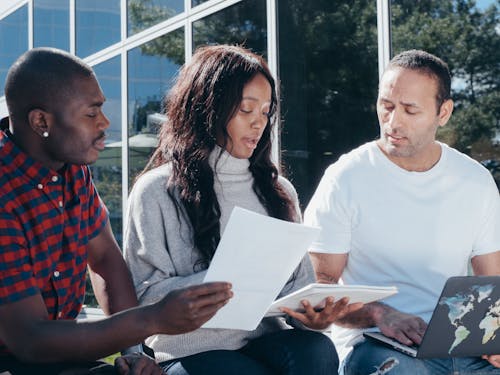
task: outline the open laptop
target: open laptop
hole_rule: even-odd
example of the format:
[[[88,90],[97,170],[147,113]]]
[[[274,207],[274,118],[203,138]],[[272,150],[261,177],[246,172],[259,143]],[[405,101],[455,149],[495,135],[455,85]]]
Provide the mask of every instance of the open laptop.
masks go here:
[[[407,346],[378,332],[365,332],[364,337],[379,341],[393,348],[411,356],[419,358],[436,358],[478,356],[485,354],[500,354],[500,276],[465,276],[461,277],[452,277],[447,280],[422,340],[420,346],[414,347]]]

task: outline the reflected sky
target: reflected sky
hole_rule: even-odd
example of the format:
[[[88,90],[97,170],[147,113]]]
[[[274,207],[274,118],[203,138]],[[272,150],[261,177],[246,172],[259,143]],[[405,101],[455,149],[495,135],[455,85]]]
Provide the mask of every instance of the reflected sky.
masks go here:
[[[1,84],[0,96],[3,96],[3,87],[4,89],[6,75],[8,70],[14,61],[23,53],[28,50],[28,25],[27,21],[28,13],[28,7],[25,5],[0,21],[0,86]]]

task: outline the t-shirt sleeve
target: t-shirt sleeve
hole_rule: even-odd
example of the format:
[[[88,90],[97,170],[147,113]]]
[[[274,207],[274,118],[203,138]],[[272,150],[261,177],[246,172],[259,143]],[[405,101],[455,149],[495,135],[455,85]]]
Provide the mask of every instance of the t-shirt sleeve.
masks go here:
[[[88,212],[88,238],[89,240],[97,236],[105,226],[107,222],[108,218],[108,211],[105,205],[101,199],[95,186],[91,174],[90,170],[87,166],[85,170],[87,184]]]
[[[351,219],[352,215],[347,208],[348,206],[347,197],[341,189],[336,179],[332,174],[332,166],[325,173],[307,207],[304,214],[304,223],[308,225],[319,227],[321,230],[318,238],[312,244],[308,251],[322,253],[341,254],[349,252],[351,241]]]
[[[484,202],[482,220],[480,223],[477,235],[474,242],[472,256],[489,253],[500,250],[500,197],[498,189],[492,178],[491,179],[490,183],[486,184],[486,189],[482,201]]]
[[[283,188],[284,188],[291,200],[295,211],[295,222],[302,222],[302,216],[300,208],[299,200],[298,195],[295,188],[291,182],[283,176],[279,176],[279,182]]]
[[[29,254],[21,227],[19,222],[14,218],[12,214],[0,208],[0,305],[17,301],[30,296],[37,294],[39,291],[34,277]]]

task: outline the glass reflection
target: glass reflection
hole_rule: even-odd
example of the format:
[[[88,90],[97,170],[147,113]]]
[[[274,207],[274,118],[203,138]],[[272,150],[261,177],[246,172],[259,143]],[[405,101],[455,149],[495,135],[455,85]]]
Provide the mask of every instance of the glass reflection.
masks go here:
[[[424,49],[440,57],[449,64],[452,75],[452,95],[455,105],[453,114],[447,125],[438,129],[438,139],[444,142],[477,160],[490,170],[500,189],[500,76],[499,71],[500,51],[498,47],[500,43],[500,4],[492,0],[486,0],[475,2],[465,2],[454,0],[445,0],[437,2],[414,2],[402,0],[391,0],[391,28],[394,54],[410,48]],[[420,30],[416,34],[413,30]]]
[[[93,67],[106,100],[103,106],[103,111],[110,121],[110,125],[106,132],[107,133],[106,148],[100,155],[96,163],[91,166],[95,184],[101,197],[109,210],[111,225],[117,241],[121,247],[122,239],[122,168],[121,147],[122,149],[121,134],[121,71],[120,56],[114,58],[99,64]]]
[[[129,36],[168,19],[184,11],[184,0],[127,0],[128,14],[128,34]]]
[[[5,79],[9,68],[20,55],[28,50],[28,7],[25,5],[0,21],[0,84],[2,89],[0,95],[3,95],[3,88],[5,85]]]
[[[33,39],[34,47],[45,46],[53,47],[69,51],[69,1],[53,0],[34,0],[33,5],[33,16],[34,20],[33,29]]]
[[[266,0],[249,0],[243,1],[193,23],[193,48],[195,49],[201,45],[220,44],[239,44],[244,46],[265,57],[267,56],[267,34],[266,11]]]
[[[210,0],[192,0],[191,2],[191,6],[194,7],[201,4],[206,2]]]
[[[162,100],[166,92],[171,86],[173,78],[184,61],[184,29],[178,29],[132,50],[128,51],[128,111],[129,155],[129,174],[130,186],[137,175],[144,167],[157,143],[156,134],[163,119],[162,110]]]
[[[81,57],[85,57],[111,45],[120,41],[120,0],[75,0],[76,14],[76,54]]]
[[[278,5],[279,29],[279,74],[281,82],[282,102],[281,113],[284,120],[281,142],[281,147],[288,174],[298,191],[301,203],[305,208],[327,166],[336,160],[340,155],[377,136],[378,128],[375,107],[378,86],[376,2],[371,0],[342,1],[338,0],[307,1],[295,0],[279,0]]]

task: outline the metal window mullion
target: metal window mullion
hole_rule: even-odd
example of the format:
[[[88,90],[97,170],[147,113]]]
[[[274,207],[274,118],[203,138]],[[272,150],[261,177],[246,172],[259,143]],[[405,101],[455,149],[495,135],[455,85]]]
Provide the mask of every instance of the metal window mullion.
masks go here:
[[[267,61],[272,74],[276,79],[277,84],[278,82],[278,65],[277,67],[278,60],[277,56],[278,52],[278,48],[277,37],[278,33],[277,24],[276,0],[266,0],[266,10],[267,32]],[[272,137],[273,141],[272,148],[272,158],[276,165],[280,165],[280,149],[279,126],[275,126]],[[279,122],[279,113],[277,122]],[[278,86],[276,89],[279,90]]]
[[[390,60],[391,54],[391,45],[390,22],[390,0],[377,0],[377,23],[378,45],[378,57],[379,79],[380,79],[386,67]]]
[[[121,138],[122,142],[121,155],[121,170],[122,182],[121,186],[122,198],[122,238],[125,238],[125,232],[126,214],[128,202],[128,183],[129,179],[128,158],[129,153],[128,146],[128,71],[127,52],[125,48],[121,47],[120,50],[121,84]],[[120,0],[120,6],[121,10],[120,15],[120,32],[121,36],[120,41],[120,45],[123,46],[123,42],[127,39],[128,27],[128,17],[127,0]]]
[[[126,214],[128,201],[129,182],[129,169],[128,156],[129,156],[128,141],[128,69],[127,50],[123,50],[121,54],[121,97],[122,101],[121,106],[121,128],[122,148],[121,152],[122,160],[122,217],[123,222],[122,231],[125,227]]]
[[[76,8],[75,1],[77,0],[69,0],[69,39],[70,37],[69,44],[70,50],[69,52],[75,55],[76,55]]]
[[[185,6],[185,14],[186,14],[184,26],[185,30],[184,31],[185,39],[184,37],[185,45],[185,64],[192,60],[191,59],[193,47],[193,42],[192,35],[193,37],[192,28],[192,21],[190,16],[191,12],[191,0],[184,0]]]
[[[28,7],[28,49],[32,49],[34,45],[34,13],[33,9],[34,7],[33,0],[31,0],[27,3]]]

